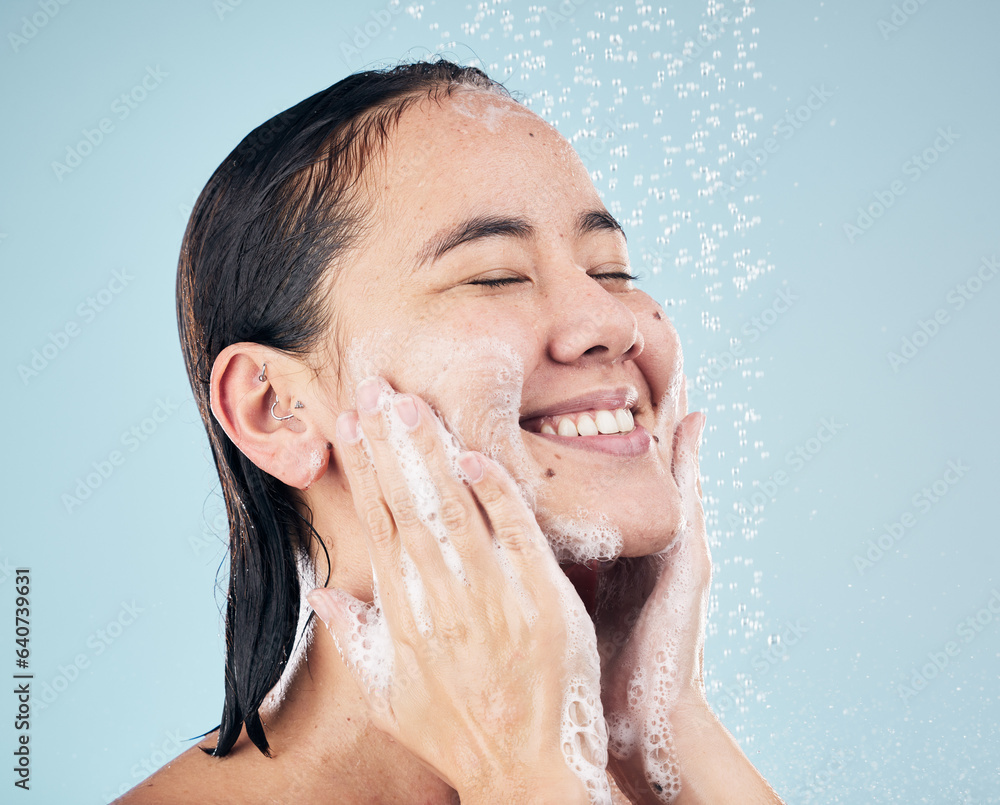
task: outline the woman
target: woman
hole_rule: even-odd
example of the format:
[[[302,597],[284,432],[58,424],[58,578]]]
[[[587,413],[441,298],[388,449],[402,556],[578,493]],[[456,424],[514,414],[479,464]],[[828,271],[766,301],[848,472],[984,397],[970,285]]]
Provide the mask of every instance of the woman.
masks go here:
[[[212,176],[192,214],[178,269],[178,312],[189,376],[209,434],[231,524],[225,707],[218,733],[129,792],[120,802],[611,802],[611,777],[632,802],[779,802],[708,708],[703,694],[702,651],[710,572],[696,465],[704,415],[686,411],[679,341],[660,306],[633,286],[624,236],[566,139],[478,70],[441,61],[353,75],[269,121],[249,135]],[[329,629],[311,630],[310,604]]]

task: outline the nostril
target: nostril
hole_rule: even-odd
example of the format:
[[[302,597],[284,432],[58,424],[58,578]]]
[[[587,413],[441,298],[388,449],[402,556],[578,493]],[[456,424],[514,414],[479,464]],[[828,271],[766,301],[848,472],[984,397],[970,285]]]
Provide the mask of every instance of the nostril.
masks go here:
[[[644,338],[642,332],[637,329],[635,339],[633,343],[623,355],[623,360],[634,360],[640,356],[644,348]]]

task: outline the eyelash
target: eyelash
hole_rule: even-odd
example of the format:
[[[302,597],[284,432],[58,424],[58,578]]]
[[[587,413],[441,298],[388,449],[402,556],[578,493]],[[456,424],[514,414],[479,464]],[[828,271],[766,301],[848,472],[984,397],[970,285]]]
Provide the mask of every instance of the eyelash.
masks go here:
[[[498,287],[505,286],[510,284],[524,282],[524,278],[514,277],[508,277],[495,279],[475,280],[467,284],[483,285],[491,287]],[[621,271],[602,274],[589,275],[598,279],[608,278],[635,281],[640,280],[639,276],[626,271]]]

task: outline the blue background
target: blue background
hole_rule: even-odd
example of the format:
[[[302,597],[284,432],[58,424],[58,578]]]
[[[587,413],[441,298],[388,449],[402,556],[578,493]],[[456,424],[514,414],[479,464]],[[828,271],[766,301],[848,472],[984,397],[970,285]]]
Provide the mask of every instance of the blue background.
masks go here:
[[[4,802],[107,802],[217,723],[222,704],[221,594],[215,587],[225,531],[213,469],[179,356],[173,305],[175,263],[189,207],[213,169],[244,135],[268,117],[360,68],[440,53],[487,68],[575,142],[610,209],[625,225],[641,286],[666,305],[683,339],[693,404],[709,413],[702,465],[717,569],[706,653],[710,699],[756,765],[789,802],[999,802],[1000,557],[993,504],[998,472],[996,321],[1000,279],[976,280],[982,260],[1000,256],[997,152],[1000,5],[988,2],[908,2],[686,3],[681,7],[574,0],[546,7],[520,2],[399,4],[188,0],[168,4],[15,1],[0,12],[3,129],[0,258],[4,279],[5,527],[0,541],[0,602],[14,610],[13,567],[31,566],[34,692],[32,789],[11,795],[13,773],[2,772]],[[1,705],[0,749],[10,761],[14,696]],[[3,615],[1,665],[13,673],[13,618]]]

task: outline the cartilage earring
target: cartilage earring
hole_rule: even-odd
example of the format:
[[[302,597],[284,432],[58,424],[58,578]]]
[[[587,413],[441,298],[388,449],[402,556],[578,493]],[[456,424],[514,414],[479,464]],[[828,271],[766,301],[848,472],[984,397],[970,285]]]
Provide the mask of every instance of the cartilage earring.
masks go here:
[[[300,401],[296,401],[295,405],[293,407],[296,409],[302,409],[306,406]]]
[[[264,363],[258,378],[259,381],[262,382],[266,381],[266,363]]]
[[[279,417],[275,415],[274,410],[277,404],[278,400],[276,399],[272,405],[270,411],[271,417],[278,421],[284,421],[293,418],[294,414],[289,414],[283,417]]]

